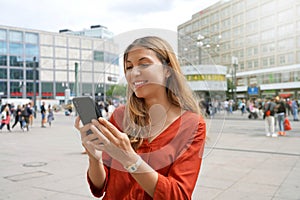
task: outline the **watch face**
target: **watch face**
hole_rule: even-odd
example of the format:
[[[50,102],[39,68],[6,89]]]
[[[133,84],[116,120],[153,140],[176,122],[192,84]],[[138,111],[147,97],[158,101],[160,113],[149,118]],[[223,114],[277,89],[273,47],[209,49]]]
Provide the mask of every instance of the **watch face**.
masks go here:
[[[130,170],[128,171],[133,172],[137,170],[136,166],[133,166],[128,169]]]

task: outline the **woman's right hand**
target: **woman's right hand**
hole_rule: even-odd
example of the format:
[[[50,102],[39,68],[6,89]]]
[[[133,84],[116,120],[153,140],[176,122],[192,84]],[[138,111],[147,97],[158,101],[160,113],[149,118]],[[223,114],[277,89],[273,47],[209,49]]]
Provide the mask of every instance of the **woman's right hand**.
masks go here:
[[[99,145],[99,141],[96,135],[97,134],[91,134],[87,135],[87,131],[90,130],[91,123],[81,127],[80,119],[79,115],[75,120],[75,128],[80,131],[82,144],[86,150],[87,153],[90,158],[91,159],[95,159],[98,161],[102,162],[102,151],[98,150],[97,147]]]

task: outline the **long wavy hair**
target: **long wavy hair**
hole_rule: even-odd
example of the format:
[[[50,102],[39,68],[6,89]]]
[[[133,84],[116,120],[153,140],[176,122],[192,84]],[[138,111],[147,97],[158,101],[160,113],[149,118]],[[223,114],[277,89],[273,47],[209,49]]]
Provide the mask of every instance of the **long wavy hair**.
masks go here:
[[[172,48],[169,43],[162,39],[158,37],[154,36],[148,36],[137,39],[132,43],[128,46],[124,53],[123,61],[124,65],[124,72],[126,75],[126,63],[128,55],[132,48],[136,47],[140,47],[151,50],[155,53],[157,57],[165,67],[169,67],[170,71],[170,75],[166,81],[166,90],[167,97],[169,102],[174,105],[181,108],[183,110],[189,111],[200,114],[200,109],[197,102],[197,99],[193,92],[187,84],[186,80],[183,75],[180,66],[179,62]],[[136,149],[140,146],[143,140],[147,135],[149,131],[148,127],[149,123],[149,118],[148,111],[143,98],[138,98],[128,84],[127,89],[127,103],[125,106],[125,110],[123,122],[124,132],[128,134],[133,148]]]

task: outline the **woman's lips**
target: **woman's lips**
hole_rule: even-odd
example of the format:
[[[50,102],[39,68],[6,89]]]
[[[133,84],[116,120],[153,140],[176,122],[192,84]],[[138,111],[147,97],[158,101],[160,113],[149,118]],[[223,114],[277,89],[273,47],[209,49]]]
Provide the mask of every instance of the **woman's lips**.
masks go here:
[[[145,85],[148,81],[144,81],[146,80],[142,81],[137,81],[133,82],[133,85],[135,89],[139,88]]]

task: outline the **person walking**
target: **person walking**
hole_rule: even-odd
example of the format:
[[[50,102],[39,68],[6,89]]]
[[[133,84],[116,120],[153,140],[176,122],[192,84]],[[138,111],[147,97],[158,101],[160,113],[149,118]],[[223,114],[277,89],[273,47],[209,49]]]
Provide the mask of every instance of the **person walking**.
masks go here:
[[[274,115],[275,115],[274,109],[276,105],[274,102],[274,99],[268,99],[264,105],[264,110],[265,128],[266,136],[278,137],[277,133],[275,133],[275,119]]]
[[[22,128],[22,106],[20,105],[18,105],[16,111],[14,122],[13,126],[12,124],[12,130],[17,124],[18,122],[20,125],[21,130]]]
[[[42,102],[42,104],[40,108],[41,110],[41,126],[42,128],[46,128],[45,124],[46,122],[46,113],[45,102]]]
[[[0,130],[2,130],[2,129],[6,124],[7,128],[7,129],[10,133],[11,131],[10,126],[10,122],[11,118],[10,109],[8,104],[4,105],[4,107],[1,113],[1,121]]]
[[[28,102],[27,108],[28,106],[27,112],[28,110],[29,120],[29,124],[32,128],[33,124],[34,118],[34,113],[35,111],[33,107],[31,101],[29,104]]]
[[[298,100],[294,99],[292,101],[291,109],[292,107],[293,120],[295,121],[299,121],[298,114],[298,110],[299,106],[297,101]]]
[[[287,115],[286,114],[286,109],[285,104],[282,98],[281,100],[280,97],[277,96],[275,100],[276,104],[275,110],[276,110],[277,117],[278,123],[278,135],[285,136],[286,134],[284,128],[284,120]]]
[[[21,114],[22,116],[22,127],[23,131],[29,131],[29,121],[30,123],[29,118],[29,111],[28,113],[29,109],[28,104],[24,104],[26,105],[23,105]]]
[[[50,103],[48,106],[47,112],[48,111],[47,121],[50,127],[51,127],[52,123],[53,119],[54,121],[54,117],[53,108],[52,110]]]
[[[161,199],[165,200],[182,199],[191,199],[200,171],[206,135],[206,124],[202,116],[196,99],[181,71],[178,59],[171,46],[163,39],[153,36],[136,39],[126,50],[123,57],[125,75],[127,82],[127,103],[123,106],[116,108],[109,121],[104,118],[97,119],[88,124],[82,126],[79,117],[76,118],[75,127],[80,131],[82,143],[86,150],[89,157],[89,165],[87,175],[88,183],[94,196],[106,199]],[[86,135],[87,130],[91,130],[93,134]]]

